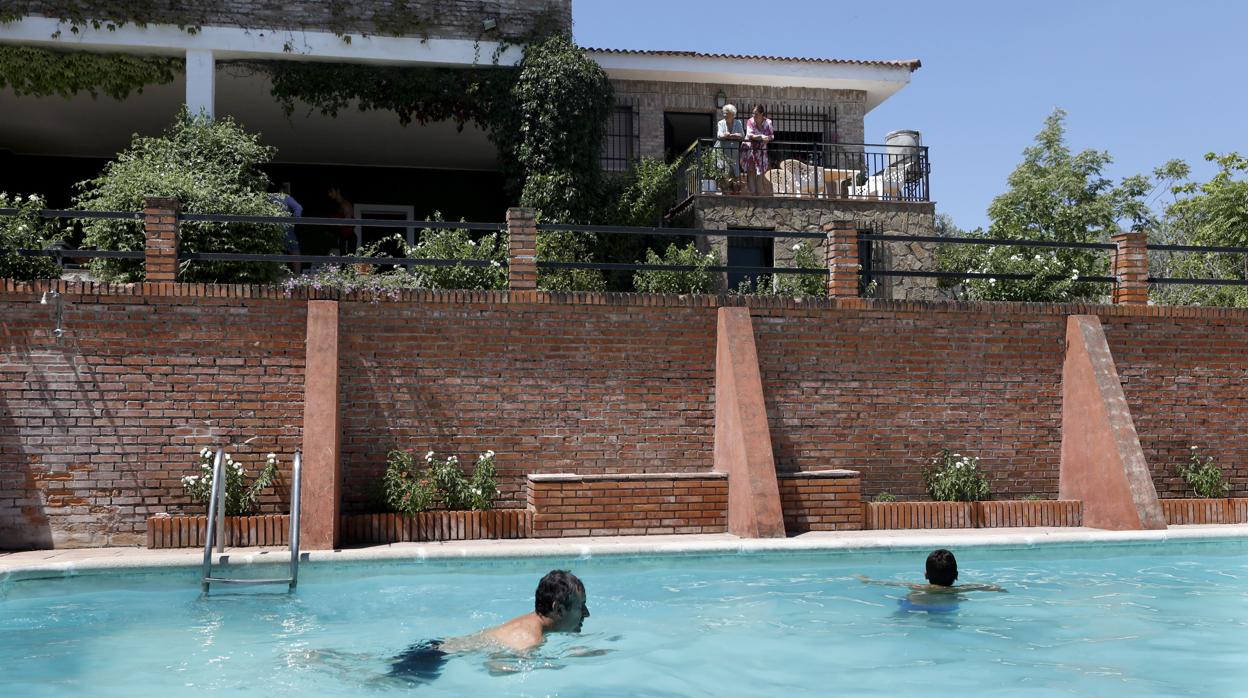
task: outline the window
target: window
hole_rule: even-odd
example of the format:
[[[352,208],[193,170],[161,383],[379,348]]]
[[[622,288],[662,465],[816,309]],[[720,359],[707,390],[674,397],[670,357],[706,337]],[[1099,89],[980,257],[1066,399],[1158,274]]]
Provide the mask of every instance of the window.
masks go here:
[[[602,147],[601,164],[603,170],[611,172],[626,172],[638,157],[639,145],[639,137],[637,109],[633,103],[618,103],[615,109],[609,117]]]

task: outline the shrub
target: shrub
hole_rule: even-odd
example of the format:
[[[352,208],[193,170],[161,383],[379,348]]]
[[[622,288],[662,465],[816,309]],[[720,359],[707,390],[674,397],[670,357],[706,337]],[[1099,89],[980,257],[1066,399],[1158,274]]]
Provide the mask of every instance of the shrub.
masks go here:
[[[229,516],[245,515],[254,510],[258,496],[265,489],[271,486],[277,475],[277,456],[273,452],[267,455],[265,465],[249,485],[241,464],[233,460],[230,454],[224,453],[225,492],[225,513]],[[213,487],[213,470],[214,452],[207,448],[200,450],[200,474],[182,477],[182,484],[184,489],[194,502],[205,505],[209,503]]]
[[[644,263],[658,265],[676,265],[694,267],[690,270],[645,270],[636,272],[634,276],[634,286],[638,292],[686,294],[693,293],[714,293],[717,283],[716,273],[708,271],[708,267],[719,266],[719,260],[717,254],[713,252],[702,253],[697,248],[695,243],[691,242],[680,248],[675,243],[669,244],[661,257],[652,250],[647,250]]]
[[[664,163],[660,158],[641,158],[621,180],[618,192],[608,192],[616,200],[606,222],[616,225],[633,226],[655,226],[660,223],[663,215],[675,202],[676,186],[674,173],[677,165]],[[608,236],[608,238],[629,238],[633,236]]]
[[[77,204],[83,210],[143,211],[146,196],[177,198],[183,212],[264,216],[286,216],[285,210],[266,193],[268,178],[257,168],[271,160],[275,151],[226,116],[215,120],[189,114],[184,108],[162,137],[135,136],[129,147],[108,164],[97,178],[80,183]],[[188,222],[180,224],[180,250],[187,252],[211,252],[281,254],[284,250],[285,231],[282,225]],[[274,281],[283,273],[284,266],[275,263],[237,262],[195,262],[180,265],[179,280],[220,282],[263,283]],[[142,221],[84,219],[84,245],[106,250],[142,251],[146,247]],[[141,260],[93,260],[91,267],[102,280],[128,282],[144,279]]]
[[[485,510],[491,508],[498,493],[493,451],[487,451],[479,456],[471,476],[466,477],[455,455],[439,460],[432,450],[425,455],[425,468],[418,466],[411,449],[403,450],[395,449],[388,454],[383,488],[387,505],[396,511],[409,514],[428,510],[437,504],[448,510]]]
[[[1230,488],[1225,481],[1220,468],[1216,464],[1211,456],[1202,455],[1197,446],[1190,446],[1189,463],[1179,465],[1177,470],[1186,482],[1194,491],[1199,498],[1224,498],[1228,496]]]
[[[43,249],[62,237],[59,226],[50,219],[42,219],[36,214],[46,206],[42,198],[32,194],[25,198],[15,194],[11,199],[6,193],[0,192],[0,208],[15,208],[19,211],[18,215],[10,217],[0,217],[0,277],[18,280],[53,279],[60,277],[60,269],[53,259],[45,257],[20,257],[15,251],[25,249],[34,250]]]
[[[886,491],[884,491],[877,494],[873,499],[874,502],[879,503],[889,503],[897,501],[897,497],[891,493]]]
[[[799,241],[790,248],[793,254],[789,261],[777,265],[795,268],[824,270],[825,275],[803,274],[765,274],[744,280],[730,292],[741,295],[780,296],[785,297],[826,297],[827,293],[826,263],[819,258],[814,248],[804,241]]]
[[[507,249],[506,238],[496,233],[489,233],[474,240],[467,229],[426,229],[421,232],[420,238],[414,247],[405,247],[407,256],[412,258],[489,261],[491,266],[417,266],[415,276],[420,287],[434,289],[461,289],[484,290],[506,289],[507,283]],[[435,213],[435,220],[441,220],[441,215]]]
[[[985,500],[990,497],[990,488],[986,477],[978,469],[978,459],[951,452],[947,449],[943,449],[940,453],[923,472],[927,492],[932,499],[938,501],[970,501]]]

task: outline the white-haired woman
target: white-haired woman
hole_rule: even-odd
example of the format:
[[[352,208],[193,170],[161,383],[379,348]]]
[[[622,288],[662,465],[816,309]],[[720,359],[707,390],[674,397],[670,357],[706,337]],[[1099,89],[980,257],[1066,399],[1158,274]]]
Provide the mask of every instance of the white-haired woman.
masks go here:
[[[722,110],[723,118],[718,121],[715,147],[718,158],[725,165],[730,177],[730,193],[736,192],[740,171],[740,144],[745,138],[745,124],[736,118],[737,110],[733,104],[726,104]]]

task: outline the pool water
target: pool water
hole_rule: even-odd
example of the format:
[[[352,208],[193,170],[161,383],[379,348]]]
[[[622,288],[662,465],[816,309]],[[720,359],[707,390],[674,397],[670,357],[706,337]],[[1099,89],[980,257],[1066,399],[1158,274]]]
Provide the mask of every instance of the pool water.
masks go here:
[[[907,611],[903,588],[861,584],[853,575],[919,582],[926,550],[572,559],[541,559],[304,565],[297,593],[249,590],[200,595],[195,570],[90,574],[66,578],[0,582],[0,695],[181,695],[219,692],[231,695],[386,695],[415,690],[420,695],[609,696],[841,695],[1192,696],[1248,695],[1248,540],[957,550],[962,581],[998,582],[1010,593],[974,593],[950,612]],[[553,567],[571,568],[585,581],[591,615],[580,635],[557,635],[530,657],[459,655],[448,658],[436,679],[414,684],[385,678],[390,658],[416,641],[471,633],[532,609],[533,590],[540,576]]]

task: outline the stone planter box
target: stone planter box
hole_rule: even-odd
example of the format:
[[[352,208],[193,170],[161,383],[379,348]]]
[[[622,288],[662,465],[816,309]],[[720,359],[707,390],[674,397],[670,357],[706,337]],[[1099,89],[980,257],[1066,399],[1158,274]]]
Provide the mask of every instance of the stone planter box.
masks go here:
[[[1226,498],[1216,499],[1192,498],[1190,499],[1164,499],[1160,500],[1167,523],[1171,525],[1194,524],[1217,524],[1248,523],[1248,498]]]
[[[340,519],[340,543],[344,545],[368,543],[374,544],[408,542],[527,538],[532,536],[532,513],[526,510],[506,509],[485,511],[436,511],[410,515],[390,513],[343,515]],[[288,546],[289,515],[226,516],[225,545],[229,547]],[[147,547],[152,549],[202,547],[205,543],[207,516],[152,516],[147,523]]]
[[[987,528],[1004,527],[1063,526],[1078,526],[1082,525],[1081,502],[1073,500],[1041,500],[1035,501],[935,502],[892,502],[888,503],[864,502],[864,528],[878,530],[903,529]]]
[[[390,513],[343,515],[340,520],[340,540],[343,545],[368,543],[375,544],[402,542],[416,542],[532,538],[533,524],[532,512],[522,509],[497,509],[484,511],[432,511],[409,515]]]
[[[258,515],[253,516],[227,516],[225,522],[225,545],[231,547],[288,546],[289,515]],[[148,549],[202,547],[206,541],[207,515],[193,516],[158,516],[147,519],[147,545]]]

